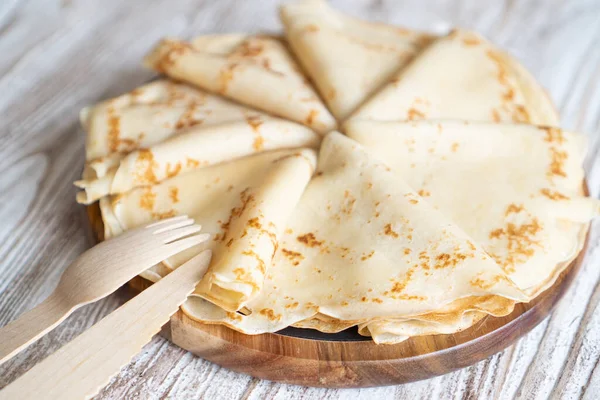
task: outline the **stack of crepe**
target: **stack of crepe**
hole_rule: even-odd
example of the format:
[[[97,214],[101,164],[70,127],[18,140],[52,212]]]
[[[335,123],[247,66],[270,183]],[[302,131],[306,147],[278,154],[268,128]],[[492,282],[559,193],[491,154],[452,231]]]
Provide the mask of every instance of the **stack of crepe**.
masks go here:
[[[182,310],[194,320],[225,325],[247,334],[275,332],[289,326],[336,332],[352,327],[379,343],[397,343],[412,336],[453,333],[468,328],[485,317],[509,315],[517,302],[529,302],[550,286],[581,250],[590,219],[599,213],[599,202],[584,195],[582,161],[586,151],[583,135],[559,129],[557,115],[547,94],[518,62],[475,33],[458,29],[439,37],[352,18],[330,8],[323,0],[304,0],[281,7],[285,37],[240,34],[203,36],[190,41],[165,39],[144,59],[147,66],[167,76],[123,95],[83,110],[80,118],[87,133],[87,160],[77,200],[87,205],[99,200],[107,238],[155,220],[183,213],[193,216],[214,239],[208,244],[182,253],[141,274],[154,282],[206,247],[214,251],[210,269]]]

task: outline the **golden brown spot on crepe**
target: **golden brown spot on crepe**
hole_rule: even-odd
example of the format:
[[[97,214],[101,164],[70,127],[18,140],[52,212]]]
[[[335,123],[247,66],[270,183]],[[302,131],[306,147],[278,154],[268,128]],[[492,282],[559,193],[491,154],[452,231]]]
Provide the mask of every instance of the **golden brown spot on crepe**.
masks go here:
[[[113,107],[107,108],[108,118],[108,129],[109,127],[108,136],[109,148],[111,152],[117,152],[119,149],[120,122],[120,117],[114,115],[115,111]]]
[[[475,251],[476,249],[475,244],[474,246],[473,242],[469,241],[467,241],[467,243],[469,247],[472,251]]]
[[[504,103],[504,109],[511,111],[512,113],[511,117],[513,122],[529,122],[530,118],[527,111],[523,105],[515,104],[514,103],[515,90],[509,79],[509,72],[508,74],[509,67],[500,52],[495,50],[488,50],[486,54],[495,64],[497,68],[497,78],[499,82],[504,88],[505,91],[502,95],[502,99]],[[500,122],[501,118],[497,110],[492,110],[492,117],[495,122]]]
[[[474,278],[470,281],[470,284],[475,287],[477,287],[484,290],[488,290],[492,288],[494,286],[501,281],[507,281],[508,279],[504,276],[500,275],[496,275],[491,281],[487,281],[478,277]]]
[[[426,118],[425,114],[422,112],[414,108],[410,108],[407,113],[407,119],[411,121],[416,120],[418,120]]]
[[[186,167],[191,168],[195,168],[199,166],[200,165],[200,161],[187,157],[186,158]]]
[[[267,308],[260,310],[259,314],[265,316],[270,320],[273,321],[277,321],[281,320],[281,314],[276,314],[273,309]]]
[[[248,41],[244,41],[235,51],[242,57],[255,57],[259,55],[263,52],[264,48],[263,44],[252,43]]]
[[[429,263],[430,259],[430,257],[425,250],[419,253],[419,259],[421,263],[420,265],[423,269],[428,270],[430,269]]]
[[[289,304],[285,306],[286,309],[290,309],[298,307],[299,303],[296,301],[296,302]]]
[[[308,233],[297,237],[297,240],[307,246],[312,248],[321,246],[323,243],[323,241],[318,241],[313,233]]]
[[[367,254],[364,254],[361,258],[362,261],[365,261],[373,256],[375,252],[376,251],[372,250]]]
[[[422,197],[426,197],[430,196],[430,192],[426,190],[422,189],[418,191],[418,194]]]
[[[257,229],[261,229],[262,226],[257,217],[255,217],[250,219],[249,219],[247,223],[247,226],[250,227]]]
[[[411,254],[411,249],[409,248],[404,248],[404,251],[403,251],[405,255],[407,255]]]
[[[435,269],[441,269],[449,267],[456,267],[460,262],[464,261],[467,257],[467,255],[460,253],[455,253],[451,254],[443,253],[435,257],[436,262],[434,266]]]
[[[153,219],[158,220],[175,217],[177,214],[175,210],[168,210],[170,211],[162,212],[152,212],[152,215]]]
[[[259,132],[259,128],[263,123],[259,115],[253,115],[251,116],[246,116],[246,120],[247,122],[255,132]]]
[[[352,212],[354,208],[356,201],[356,199],[347,189],[344,194],[344,199],[342,200],[342,204],[340,210],[342,214],[351,215]]]
[[[256,136],[253,142],[253,147],[255,151],[259,151],[263,149],[264,145],[264,139],[263,137],[259,135],[260,136]]]
[[[325,96],[331,100],[335,99],[336,95],[336,91],[335,88],[331,88],[327,96]]]
[[[343,306],[347,306],[350,304],[346,301],[342,301],[341,304]]]
[[[452,152],[456,152],[458,149],[460,145],[458,144],[460,143],[454,142],[453,142],[451,146],[451,150]]]
[[[398,233],[396,232],[392,229],[392,225],[388,223],[388,224],[385,225],[384,230],[384,234],[392,237],[397,238],[399,237]]]
[[[148,188],[145,188],[144,193],[141,195],[139,203],[140,208],[150,211],[152,211],[154,207],[156,197],[156,193],[152,192],[152,190],[149,186]]]
[[[314,33],[319,31],[320,30],[319,27],[313,24],[310,24],[305,27],[305,32],[307,32]]]
[[[178,193],[178,188],[176,187],[170,187],[169,190],[169,196],[172,202],[175,203],[179,202]]]
[[[361,299],[362,302],[367,302],[368,300],[369,299],[365,296],[364,295]]]
[[[538,128],[545,131],[545,136],[544,140],[547,141],[545,142],[562,144],[565,142],[565,138],[561,129],[553,127],[547,127],[543,126],[545,127],[540,127]]]
[[[226,247],[231,247],[231,246],[233,243],[234,239],[232,238],[226,243]]]
[[[501,122],[501,117],[499,113],[496,109],[492,109],[492,120],[495,122]]]
[[[350,251],[350,248],[346,247],[339,247],[338,249],[340,252],[342,258],[344,258],[349,255]]]
[[[252,250],[246,250],[248,251],[243,251],[242,254],[245,255],[252,257],[256,260],[258,264],[257,266],[260,272],[264,274],[266,272],[266,268],[265,263],[257,253]]]
[[[507,240],[508,255],[503,256],[490,253],[497,263],[501,265],[506,273],[513,273],[515,270],[515,264],[524,262],[529,258],[533,256],[535,252],[534,247],[536,246],[541,247],[539,241],[535,240],[535,236],[541,231],[542,227],[538,219],[534,217],[529,222],[518,224],[508,222],[505,227],[496,229],[490,232],[490,239]]]
[[[566,177],[566,173],[564,170],[564,166],[565,162],[568,157],[567,151],[560,151],[554,147],[550,147],[551,159],[551,163],[549,169],[547,173],[548,177],[553,178],[551,177],[557,176]]]
[[[512,213],[518,213],[524,210],[524,206],[523,205],[519,205],[512,203],[507,207],[507,208],[505,212],[505,216],[507,216]]]
[[[199,104],[193,99],[186,107],[186,109],[177,122],[176,121],[175,128],[178,130],[196,125],[202,123],[202,121],[194,119],[194,113],[196,109]]]
[[[216,241],[218,236],[222,241],[226,238],[228,231],[232,221],[243,213],[249,205],[250,203],[254,201],[254,195],[250,194],[250,190],[251,189],[247,188],[240,193],[241,206],[232,208],[228,220],[225,222],[221,223],[221,227],[223,230],[223,236],[215,235],[215,239]]]
[[[374,302],[379,303],[379,304],[383,303],[383,300],[382,300],[378,298],[372,298],[371,301]]]
[[[174,65],[177,59],[188,51],[193,51],[192,47],[189,43],[169,40],[163,40],[160,46],[166,50],[155,64],[154,67],[158,72],[165,73]]]
[[[237,281],[238,280],[242,280],[246,274],[246,270],[242,268],[237,268],[232,271],[236,276]]]
[[[170,163],[166,163],[166,178],[168,179],[174,177],[180,173],[182,166],[180,162],[177,162],[172,168]]]
[[[396,296],[404,291],[411,280],[414,273],[416,269],[416,266],[411,266],[406,272],[401,280],[397,281],[393,279],[390,281],[394,282],[392,287],[388,293],[388,291],[384,292],[384,295],[388,296],[395,298]]]
[[[307,125],[311,126],[313,124],[317,117],[319,113],[319,111],[314,109],[311,109],[305,121]]]
[[[299,265],[300,263],[304,258],[304,257],[301,253],[290,250],[283,248],[281,250],[282,252],[290,261],[295,266]]]
[[[481,44],[481,40],[475,36],[469,36],[471,37],[467,37],[463,38],[463,43],[467,46],[475,46]]]
[[[153,153],[148,149],[140,149],[138,152],[138,156],[136,160],[136,170],[143,170],[136,173],[136,179],[142,183],[156,183],[157,179],[153,169],[158,165],[154,160]]]
[[[285,231],[286,234],[292,234],[293,232],[294,231],[290,228],[287,228]]]
[[[552,200],[567,200],[570,198],[569,197],[557,191],[552,191],[548,188],[544,188],[540,190],[541,194],[548,198]]]
[[[226,94],[229,84],[233,80],[234,74],[234,70],[240,65],[237,63],[232,63],[223,69],[220,72],[219,78],[221,87],[219,91],[220,94]]]
[[[236,312],[231,312],[227,311],[226,314],[226,316],[230,319],[237,321],[241,321],[242,319],[242,317]]]
[[[408,201],[412,204],[418,204],[418,200],[416,199],[411,199]]]

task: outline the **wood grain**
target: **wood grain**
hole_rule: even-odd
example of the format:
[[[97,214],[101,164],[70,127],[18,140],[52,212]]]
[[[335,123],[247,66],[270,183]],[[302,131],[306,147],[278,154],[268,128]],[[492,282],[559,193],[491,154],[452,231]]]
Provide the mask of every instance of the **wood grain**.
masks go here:
[[[163,35],[188,36],[196,32],[279,31],[274,0],[178,0],[81,1],[73,0],[9,0],[0,2],[0,219],[0,325],[4,325],[45,298],[53,290],[63,269],[89,245],[71,183],[79,175],[83,162],[83,138],[78,128],[77,114],[84,105],[130,90],[153,75],[139,66],[140,57]],[[471,367],[425,381],[382,388],[347,390],[321,389],[273,383],[236,373],[194,356],[157,337],[98,395],[99,399],[143,398],[274,399],[371,399],[375,398],[420,399],[496,399],[597,398],[600,391],[600,310],[597,305],[600,300],[600,222],[593,223],[588,250],[581,272],[552,315],[515,345]],[[471,0],[430,0],[426,6],[419,0],[333,0],[334,6],[354,15],[437,32],[455,25],[476,29],[517,56],[549,90],[560,109],[565,128],[579,130],[589,135],[590,152],[585,165],[591,193],[597,197],[600,192],[600,6],[596,0],[506,0],[490,2]],[[75,312],[63,325],[18,357],[0,368],[0,387],[7,384],[124,302],[123,291]]]

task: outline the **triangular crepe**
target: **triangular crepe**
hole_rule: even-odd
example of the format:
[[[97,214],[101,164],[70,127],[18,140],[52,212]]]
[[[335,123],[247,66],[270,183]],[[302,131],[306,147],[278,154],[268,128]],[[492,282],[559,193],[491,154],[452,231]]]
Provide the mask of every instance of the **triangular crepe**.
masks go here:
[[[347,134],[367,147],[401,175],[420,194],[472,237],[499,263],[514,282],[532,298],[551,285],[559,274],[578,253],[583,244],[585,225],[599,210],[599,201],[582,196],[583,176],[582,162],[585,154],[585,141],[582,135],[553,128],[519,124],[469,123],[452,121],[389,122],[354,121],[347,124]]]
[[[490,296],[502,302],[527,299],[502,272],[499,266],[464,233],[424,201],[384,165],[374,160],[355,142],[334,131],[325,137],[320,152],[318,170],[291,216],[260,294],[245,305],[250,315],[227,313],[205,301],[196,299],[189,300],[183,310],[193,318],[214,323],[223,323],[243,332],[252,334],[277,330],[319,314],[343,321],[353,321],[421,315],[438,309],[458,299],[475,296],[472,306],[485,311],[499,309]]]
[[[145,62],[147,66],[174,78],[191,83],[199,87],[284,118],[304,124],[323,134],[335,128],[336,122],[299,70],[284,44],[278,38],[265,36],[229,35],[212,35],[196,38],[190,43],[174,39],[165,39],[146,57]]]
[[[106,163],[110,161],[100,159],[119,153],[127,153],[139,148],[144,148],[160,142],[176,132],[195,125],[223,123],[231,119],[242,118],[241,111],[246,109],[186,85],[166,80],[158,80],[137,88],[128,93],[83,109],[80,115],[81,123],[86,133],[86,159],[89,162],[96,159],[93,169],[97,167],[99,177],[106,171]]]
[[[356,111],[350,118],[383,121],[437,119],[457,119],[473,121],[518,122],[557,125],[558,120],[549,99],[543,90],[519,64],[476,33],[460,30],[454,30],[448,35],[437,40],[422,52],[388,84]]]
[[[177,255],[165,263],[173,269],[207,247],[213,249],[213,258],[208,272],[197,288],[196,293],[231,311],[238,309],[261,290],[265,274],[269,271],[270,264],[286,219],[295,208],[297,202],[313,172],[316,159],[315,151],[307,149],[268,152],[182,174],[156,185],[143,188],[138,188],[124,194],[101,199],[100,205],[107,237],[115,236],[124,231],[144,224],[150,221],[179,214],[186,214],[192,217],[203,227],[203,231],[213,235],[213,240],[206,246],[200,246]]]
[[[281,7],[281,18],[286,31],[286,37],[298,58],[310,76],[335,117],[339,120],[343,120],[405,65],[418,52],[432,40],[432,36],[384,24],[367,22],[347,16],[333,9],[323,0],[305,0],[286,4]]]
[[[84,179],[74,183],[84,190],[76,196],[79,203],[89,204],[106,195],[123,193],[135,187],[151,185],[187,171],[230,160],[257,152],[278,149],[304,147],[316,147],[322,138],[306,126],[266,115],[187,86],[166,81],[160,81],[139,88],[131,93],[103,103],[86,112],[85,125],[88,129],[88,143],[94,155],[101,154],[100,150],[109,151],[113,134],[109,128],[111,118],[116,118],[120,141],[148,132],[143,137],[143,143],[132,143],[129,154],[113,153],[88,161],[84,170]],[[164,97],[157,101],[158,93]]]

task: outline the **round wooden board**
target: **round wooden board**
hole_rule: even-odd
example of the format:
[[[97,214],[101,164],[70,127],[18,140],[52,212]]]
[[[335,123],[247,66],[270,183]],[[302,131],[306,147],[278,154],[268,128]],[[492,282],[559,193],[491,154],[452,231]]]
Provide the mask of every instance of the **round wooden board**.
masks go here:
[[[329,336],[334,340],[321,339],[315,340],[279,334],[246,335],[223,326],[199,323],[186,316],[182,311],[178,311],[160,333],[178,346],[198,356],[229,369],[256,377],[286,383],[320,387],[351,388],[400,384],[438,376],[473,364],[503,350],[532,329],[544,319],[562,297],[581,267],[584,250],[560,276],[554,285],[528,304],[517,304],[513,312],[505,317],[486,317],[469,329],[452,335],[436,335],[416,337],[395,345],[377,345],[370,341],[344,341],[333,335]],[[98,206],[94,204],[86,209],[96,241],[103,240],[103,226]],[[152,283],[138,277],[129,283],[135,290],[143,290]]]

